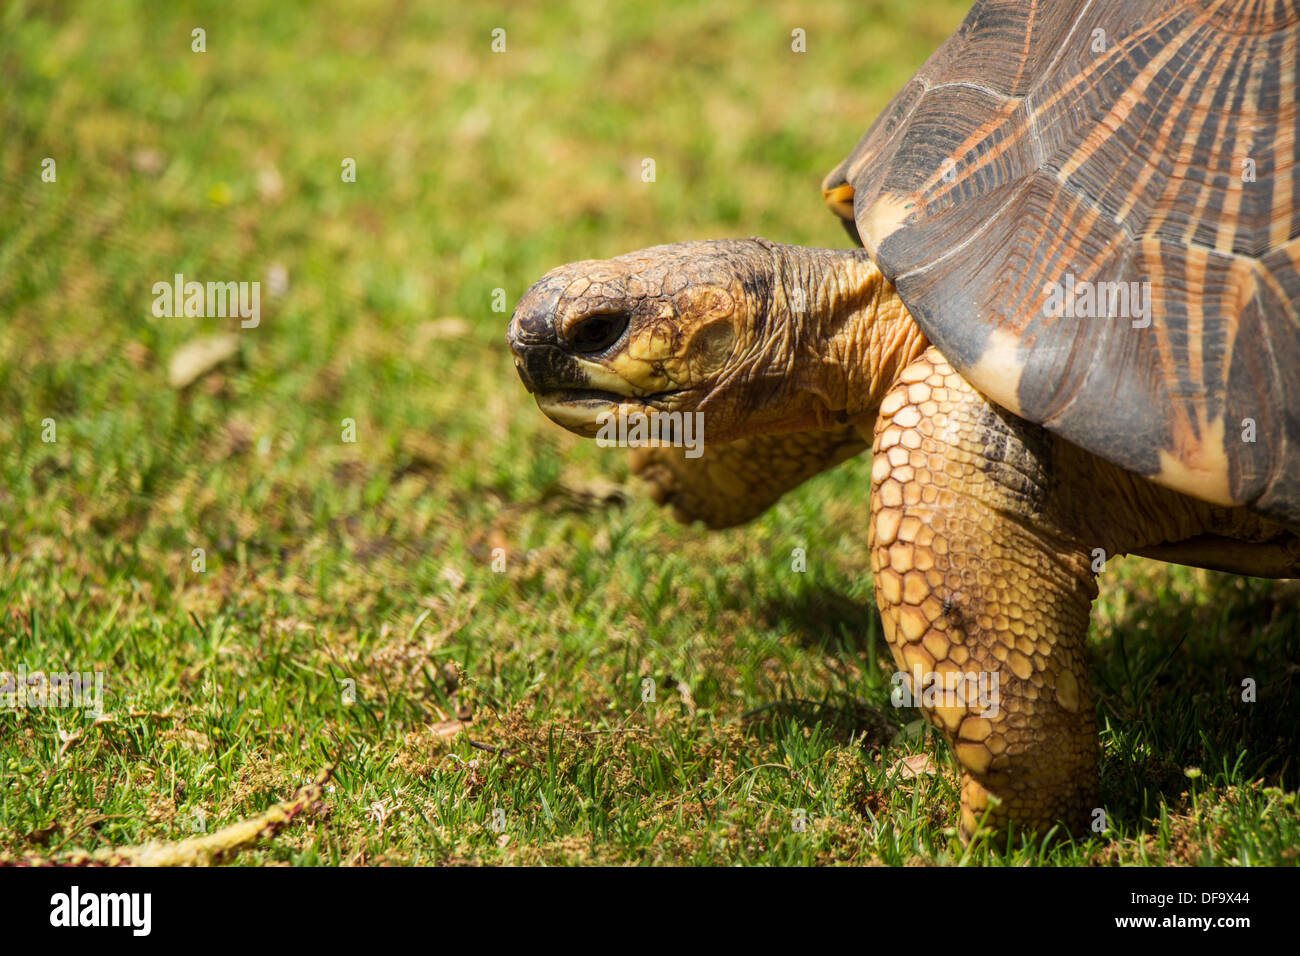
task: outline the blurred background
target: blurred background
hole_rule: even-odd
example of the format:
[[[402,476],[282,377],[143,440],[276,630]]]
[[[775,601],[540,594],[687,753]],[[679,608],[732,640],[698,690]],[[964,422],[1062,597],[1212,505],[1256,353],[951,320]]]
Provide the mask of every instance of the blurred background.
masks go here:
[[[846,246],[842,225],[822,206],[818,184],[966,11],[963,0],[595,3],[13,2],[0,13],[0,667],[106,671],[108,722],[37,710],[0,714],[0,851],[20,855],[178,837],[265,807],[341,754],[329,825],[314,823],[248,855],[253,862],[899,861],[960,859],[949,822],[958,797],[946,752],[888,703],[888,658],[872,603],[866,542],[867,462],[854,462],[792,494],[752,527],[715,535],[676,526],[628,485],[624,456],[575,438],[541,417],[515,376],[503,332],[518,296],[549,267],[669,241],[755,235],[803,245]],[[1103,704],[1129,720],[1109,741],[1108,792],[1133,825],[1187,791],[1186,764],[1232,758],[1244,729],[1186,681],[1255,653],[1295,625],[1295,596],[1274,586],[1137,563],[1098,606],[1096,640],[1128,639],[1124,665],[1100,663]],[[153,286],[180,273],[189,281],[260,282],[260,320],[155,315]],[[1253,715],[1254,762],[1215,783],[1223,792],[1279,770],[1276,746],[1295,704]],[[1247,837],[1232,831],[1204,853],[1232,854]],[[1171,675],[1169,648],[1195,634]],[[1116,852],[1125,859],[1147,852],[1140,837]],[[792,834],[794,808],[818,824]],[[1147,707],[1179,716],[1146,726]],[[485,826],[503,806],[512,830]],[[793,549],[807,552],[807,572],[792,571]],[[1247,817],[1272,797],[1246,795]],[[1296,831],[1293,803],[1277,841]],[[1164,680],[1181,708],[1151,690]]]
[[[663,241],[758,234],[805,244],[845,244],[840,225],[821,207],[818,184],[897,88],[960,18],[962,4],[828,3],[817,7],[694,3],[497,5],[333,3],[110,3],[11,3],[3,14],[0,307],[4,316],[4,406],[26,414],[4,418],[7,500],[26,505],[5,524],[10,538],[89,530],[170,546],[157,509],[175,503],[186,534],[197,518],[210,538],[240,540],[251,553],[270,548],[267,507],[322,519],[319,509],[376,505],[394,488],[394,470],[412,466],[454,471],[448,484],[420,488],[425,504],[455,488],[513,491],[557,474],[562,460],[581,446],[528,411],[503,344],[504,327],[520,294],[547,269],[573,259],[609,256]],[[178,274],[198,281],[261,281],[261,325],[238,334],[236,353],[207,376],[181,375],[189,390],[169,387],[170,364],[199,337],[242,332],[236,319],[155,317],[153,284]],[[343,490],[325,490],[311,477],[344,465],[360,472]],[[67,439],[50,450],[28,424],[55,417]],[[358,421],[356,448],[340,447],[338,420]],[[807,31],[807,54],[791,52],[795,28]],[[655,160],[655,182],[641,181],[645,158]],[[194,29],[203,29],[206,52],[192,52]],[[46,157],[55,161],[56,182],[42,181]],[[343,182],[347,159],[355,160],[355,182]]]

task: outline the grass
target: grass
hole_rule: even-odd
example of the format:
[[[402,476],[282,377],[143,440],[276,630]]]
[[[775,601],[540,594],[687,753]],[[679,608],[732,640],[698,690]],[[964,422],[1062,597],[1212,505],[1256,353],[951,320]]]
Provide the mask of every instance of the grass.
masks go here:
[[[0,712],[0,855],[11,857],[183,837],[260,812],[340,757],[325,813],[238,857],[241,864],[616,863],[1296,864],[1299,593],[1294,586],[1125,560],[1106,573],[1091,636],[1110,830],[1082,843],[960,846],[951,825],[959,796],[948,751],[888,703],[890,664],[874,608],[865,542],[867,461],[854,461],[798,490],[752,526],[714,535],[676,525],[628,485],[625,459],[547,423],[517,381],[502,336],[510,307],[552,265],[667,241],[757,234],[807,245],[844,245],[840,225],[820,207],[817,183],[965,11],[963,2],[712,4],[673,0],[610,10],[588,1],[523,11],[510,4],[210,3],[16,3],[0,14],[0,669],[105,671],[107,722],[52,708]],[[241,330],[236,319],[154,317],[151,286],[180,272],[193,279],[263,281],[262,324]],[[168,365],[187,342],[233,331],[237,352],[186,388],[169,386]],[[1240,703],[1242,678],[1258,681],[1258,703]],[[793,28],[807,30],[807,54],[789,51]],[[807,549],[807,572],[790,569],[794,547]],[[193,28],[206,29],[206,53],[191,52]],[[43,158],[56,160],[57,181],[41,182]],[[506,53],[490,51],[496,27],[506,29]],[[345,157],[356,159],[356,183],[340,179]],[[655,159],[655,182],[641,182],[642,159]]]

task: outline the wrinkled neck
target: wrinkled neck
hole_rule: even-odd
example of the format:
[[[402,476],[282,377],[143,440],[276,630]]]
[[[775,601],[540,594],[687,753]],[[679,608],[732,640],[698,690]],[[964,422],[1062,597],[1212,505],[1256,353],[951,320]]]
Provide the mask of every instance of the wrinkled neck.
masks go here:
[[[929,344],[891,285],[864,250],[813,249],[773,244],[774,276],[770,314],[787,316],[787,321],[768,323],[776,336],[786,336],[788,340],[771,344],[791,356],[790,377],[796,388],[809,399],[812,413],[825,424],[873,418],[878,406],[904,366],[920,355]]]

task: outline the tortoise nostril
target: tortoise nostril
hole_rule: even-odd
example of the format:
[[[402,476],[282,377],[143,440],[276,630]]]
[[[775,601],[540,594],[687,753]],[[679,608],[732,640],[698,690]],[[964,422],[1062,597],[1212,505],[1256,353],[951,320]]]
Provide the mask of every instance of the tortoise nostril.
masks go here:
[[[622,337],[629,324],[629,317],[625,312],[615,314],[599,314],[588,316],[575,325],[570,332],[569,337],[571,345],[575,351],[586,353],[600,352],[610,347]]]

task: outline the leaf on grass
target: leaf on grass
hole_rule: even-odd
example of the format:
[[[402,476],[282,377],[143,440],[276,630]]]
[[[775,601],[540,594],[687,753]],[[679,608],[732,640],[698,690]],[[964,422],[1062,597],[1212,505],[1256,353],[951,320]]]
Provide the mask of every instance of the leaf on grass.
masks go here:
[[[461,338],[471,335],[473,327],[468,321],[459,317],[449,316],[420,322],[416,327],[413,338],[416,351],[421,351],[433,341]]]
[[[173,740],[190,749],[200,751],[206,751],[211,749],[211,741],[207,734],[195,730],[180,728],[174,728],[159,735],[161,740]]]
[[[184,345],[173,355],[169,364],[169,384],[176,389],[183,389],[211,371],[237,353],[239,345],[239,337],[231,333],[195,338]]]
[[[57,821],[45,827],[35,829],[31,831],[25,836],[28,843],[36,845],[46,845],[55,834],[61,830],[60,824]]]
[[[62,852],[54,859],[26,855],[16,858],[0,858],[0,865],[37,866],[135,866],[154,867],[210,865],[229,861],[242,850],[274,837],[284,828],[300,820],[325,812],[325,789],[336,768],[330,765],[310,783],[300,786],[289,799],[275,804],[262,813],[236,822],[210,834],[170,843],[155,841],[137,846],[107,847],[90,852],[80,849]]]
[[[895,760],[891,765],[890,770],[891,774],[896,772],[901,780],[913,779],[923,776],[933,776],[938,773],[938,767],[929,754],[921,753],[906,756]]]
[[[436,723],[430,727],[430,732],[435,740],[450,740],[460,733],[467,726],[466,722],[458,719],[449,719]]]
[[[683,702],[691,716],[695,715],[697,711],[697,705],[694,699],[691,687],[684,681],[677,681],[675,688],[681,697]]]
[[[155,177],[160,175],[167,167],[167,158],[160,150],[148,147],[135,150],[131,156],[131,166],[138,172],[146,176]]]

